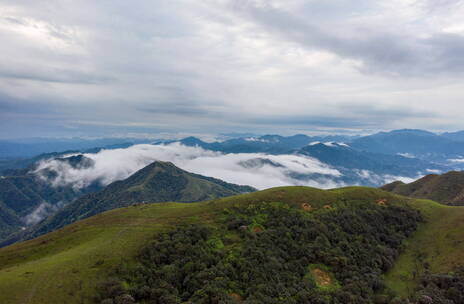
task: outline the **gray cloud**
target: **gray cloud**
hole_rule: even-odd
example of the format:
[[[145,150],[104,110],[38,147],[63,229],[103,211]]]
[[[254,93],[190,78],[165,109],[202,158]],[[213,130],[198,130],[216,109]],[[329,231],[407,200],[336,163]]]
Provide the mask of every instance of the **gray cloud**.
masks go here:
[[[360,68],[362,71],[405,76],[422,75],[426,73],[464,73],[464,62],[461,57],[464,40],[464,36],[455,34],[431,33],[429,37],[423,38],[419,36],[414,32],[399,32],[393,23],[390,30],[386,27],[374,28],[372,24],[358,24],[354,25],[346,24],[342,28],[321,23],[319,18],[312,18],[316,13],[312,10],[314,6],[306,7],[306,15],[297,14],[293,11],[289,12],[269,7],[258,5],[254,6],[242,1],[243,5],[234,5],[235,10],[250,21],[259,25],[265,30],[277,34],[284,39],[292,41],[308,48],[327,50],[341,56],[361,60],[363,64]],[[330,14],[333,7],[327,6],[325,13]],[[347,7],[342,2],[340,6],[348,11]],[[445,1],[450,5],[456,1]]]
[[[461,118],[464,114],[462,81],[464,41],[463,1],[442,0],[438,1],[335,1],[271,0],[139,1],[135,4],[120,0],[67,2],[59,0],[41,3],[19,0],[0,3],[0,39],[3,43],[0,61],[0,92],[1,124],[0,137],[108,135],[127,133],[185,132],[202,133],[241,132],[286,133],[335,128],[350,128],[354,132],[402,127],[440,129],[463,129]]]
[[[45,67],[35,67],[33,70],[23,67],[0,66],[0,77],[18,79],[48,82],[65,83],[90,84],[96,84],[111,81],[111,77],[102,77],[89,73],[72,70],[68,70]]]

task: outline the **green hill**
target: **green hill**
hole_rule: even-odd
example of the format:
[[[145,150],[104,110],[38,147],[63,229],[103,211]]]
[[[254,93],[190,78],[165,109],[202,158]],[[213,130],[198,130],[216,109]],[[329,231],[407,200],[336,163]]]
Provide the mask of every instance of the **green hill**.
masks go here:
[[[136,203],[153,203],[174,201],[179,202],[195,202],[235,195],[242,193],[255,191],[253,187],[234,185],[214,178],[202,176],[185,171],[168,162],[157,161],[138,171],[125,180],[113,182],[101,191],[88,194],[81,197],[38,225],[14,237],[12,241],[31,238],[57,229],[71,223],[111,209],[129,206]]]
[[[464,205],[464,172],[458,171],[452,171],[441,175],[432,174],[424,177],[418,180],[408,184],[398,181],[386,185],[380,188],[382,189],[397,194],[416,198],[429,199],[448,205]]]
[[[200,303],[208,296],[217,301],[226,296],[224,303],[256,302],[278,290],[281,294],[268,303],[304,303],[305,298],[320,299],[319,303],[332,303],[326,299],[345,297],[345,303],[382,303],[396,296],[406,297],[414,293],[414,289],[427,273],[448,273],[463,265],[464,239],[464,207],[449,207],[430,201],[410,199],[376,189],[355,187],[325,191],[306,187],[284,187],[193,204],[171,203],[145,204],[108,211],[75,223],[35,239],[0,249],[0,303],[94,303],[99,294],[108,297],[113,291],[116,302],[128,300],[127,293],[134,292],[134,296],[162,296],[166,303],[176,303],[171,297],[175,294],[171,285],[162,287],[168,294],[161,295],[159,289],[150,287],[145,275],[152,272],[164,284],[182,279],[206,288],[191,296]],[[262,282],[247,290],[240,282],[247,282],[252,277],[233,279],[237,273],[257,276],[251,282]],[[178,286],[182,292],[178,297],[188,297],[191,291]],[[190,263],[175,263],[182,259],[189,259]]]

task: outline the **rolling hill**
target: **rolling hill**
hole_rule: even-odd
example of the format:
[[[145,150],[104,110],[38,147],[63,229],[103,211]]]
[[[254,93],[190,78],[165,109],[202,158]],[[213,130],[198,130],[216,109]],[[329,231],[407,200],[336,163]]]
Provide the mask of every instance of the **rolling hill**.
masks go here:
[[[114,182],[100,191],[84,195],[36,226],[22,232],[3,243],[3,245],[37,236],[54,230],[81,219],[112,209],[129,206],[136,203],[154,203],[170,201],[183,202],[194,202],[230,196],[242,193],[255,191],[253,187],[235,185],[213,178],[190,173],[175,166],[171,163],[156,161],[133,174],[127,179]]]
[[[161,275],[178,264],[169,262],[169,256],[183,258],[198,254],[192,261],[189,272],[202,276],[200,268],[215,262],[215,270],[230,271],[249,262],[255,262],[240,272],[247,273],[255,269],[269,273],[270,277],[263,277],[264,285],[254,290],[242,290],[240,284],[223,286],[220,276],[206,282],[217,282],[202,293],[191,295],[200,299],[214,295],[228,297],[231,303],[247,302],[246,298],[272,295],[275,290],[285,290],[274,303],[293,303],[290,299],[344,297],[346,303],[351,303],[348,297],[361,297],[361,303],[386,303],[390,299],[417,295],[416,289],[426,273],[437,274],[448,273],[463,265],[464,235],[464,207],[450,207],[426,200],[411,199],[372,188],[352,187],[325,191],[306,187],[281,187],[258,192],[192,204],[172,203],[144,204],[108,211],[75,223],[35,239],[0,249],[0,303],[93,303],[103,294],[107,298],[109,289],[119,300],[131,301],[131,297],[148,297],[151,289],[139,285],[143,280],[145,271],[153,271]],[[161,278],[175,282],[183,272],[171,272],[174,276]],[[301,291],[287,289],[285,282],[294,282]],[[164,296],[167,301],[171,289],[166,286]],[[307,272],[300,272],[300,264],[307,265]],[[427,296],[427,289],[422,289],[419,297]],[[189,296],[189,291],[185,290],[179,297]],[[295,269],[289,277],[285,269]],[[164,258],[158,256],[156,252],[164,252]],[[181,240],[187,236],[190,245]],[[152,265],[166,265],[160,269]],[[364,290],[365,294],[360,294],[355,290]],[[293,259],[301,253],[303,258]],[[355,229],[354,235],[346,232]],[[281,269],[273,264],[286,266]],[[147,264],[143,261],[154,258]],[[275,279],[282,280],[280,286]],[[225,295],[220,291],[229,290]]]
[[[386,191],[406,196],[433,200],[448,205],[464,205],[464,172],[460,171],[452,171],[441,175],[432,174],[424,177],[418,180],[408,184],[398,181],[385,185],[381,188]]]

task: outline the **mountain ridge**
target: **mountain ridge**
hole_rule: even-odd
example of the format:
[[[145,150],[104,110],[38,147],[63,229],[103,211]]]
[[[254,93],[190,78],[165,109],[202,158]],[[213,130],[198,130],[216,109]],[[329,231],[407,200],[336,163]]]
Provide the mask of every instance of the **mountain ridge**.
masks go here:
[[[185,202],[196,202],[256,191],[253,187],[235,185],[213,178],[191,173],[177,167],[170,162],[155,161],[131,175],[127,179],[113,182],[98,192],[90,193],[79,198],[40,223],[16,235],[0,244],[2,247],[20,240],[28,239],[60,228],[75,221],[83,219],[111,209],[130,206],[134,204],[157,203],[170,201]]]
[[[464,172],[460,171],[451,171],[441,175],[435,174],[427,175],[420,179],[408,184],[398,181],[382,186],[381,189],[397,194],[416,198],[429,199],[448,205],[464,205]]]

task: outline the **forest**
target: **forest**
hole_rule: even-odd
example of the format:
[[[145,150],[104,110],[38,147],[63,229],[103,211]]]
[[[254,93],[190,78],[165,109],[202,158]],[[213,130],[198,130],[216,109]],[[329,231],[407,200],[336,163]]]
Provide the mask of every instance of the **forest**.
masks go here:
[[[220,216],[206,220],[201,224],[182,224],[159,234],[141,250],[136,264],[123,263],[115,272],[113,278],[102,283],[98,300],[102,304],[143,303],[169,304],[182,303],[296,303],[332,304],[353,303],[406,303],[386,288],[382,281],[382,275],[390,269],[403,248],[403,242],[417,227],[423,219],[418,211],[407,207],[373,203],[353,204],[348,202],[333,207],[328,205],[318,210],[312,210],[306,206],[295,208],[283,203],[258,203],[234,206],[224,210]],[[428,301],[430,290],[441,291],[429,277],[430,284],[424,285],[417,295],[417,301]]]

